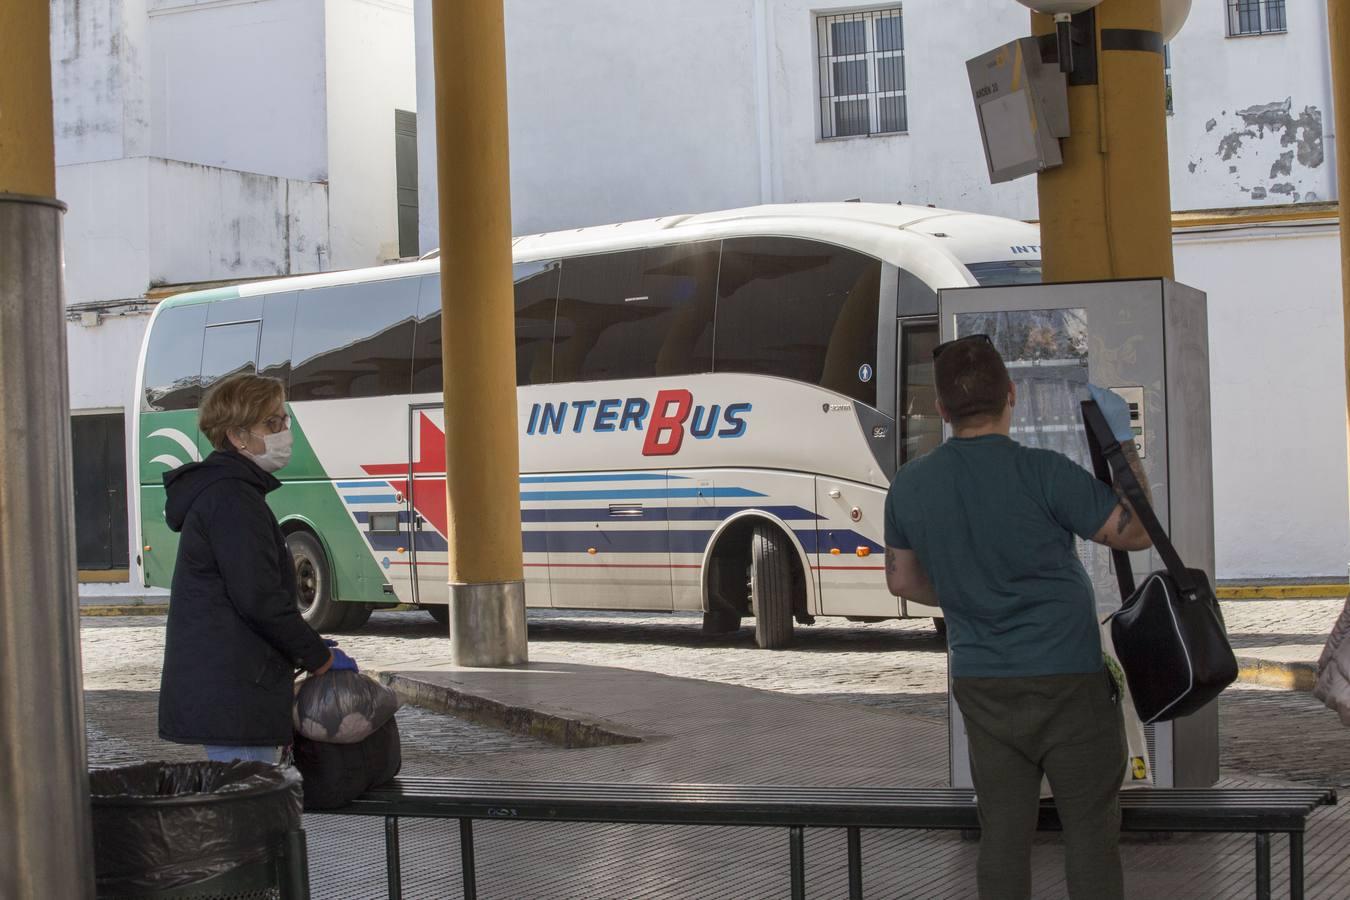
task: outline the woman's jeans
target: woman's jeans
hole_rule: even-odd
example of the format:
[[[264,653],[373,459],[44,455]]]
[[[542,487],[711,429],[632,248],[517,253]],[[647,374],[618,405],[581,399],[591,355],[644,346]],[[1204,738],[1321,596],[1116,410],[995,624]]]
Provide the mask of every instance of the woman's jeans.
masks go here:
[[[204,749],[209,760],[219,762],[244,761],[260,761],[274,764],[278,762],[281,748],[274,746],[224,746],[206,745]]]

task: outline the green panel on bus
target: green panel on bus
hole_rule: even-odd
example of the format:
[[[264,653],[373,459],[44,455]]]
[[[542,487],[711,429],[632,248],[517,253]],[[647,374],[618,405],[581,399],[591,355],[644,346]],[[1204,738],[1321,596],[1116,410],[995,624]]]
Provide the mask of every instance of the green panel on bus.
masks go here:
[[[380,602],[389,600],[381,588],[386,580],[365,541],[319,461],[297,418],[291,417],[294,445],[291,463],[282,471],[283,487],[268,496],[269,504],[283,525],[293,521],[306,523],[320,538],[328,553],[334,577],[335,597],[340,600]],[[169,588],[177,552],[178,535],[169,529],[164,519],[165,491],[162,482],[164,473],[212,452],[209,443],[197,431],[197,410],[143,413],[140,422],[140,456],[142,555],[147,585]]]

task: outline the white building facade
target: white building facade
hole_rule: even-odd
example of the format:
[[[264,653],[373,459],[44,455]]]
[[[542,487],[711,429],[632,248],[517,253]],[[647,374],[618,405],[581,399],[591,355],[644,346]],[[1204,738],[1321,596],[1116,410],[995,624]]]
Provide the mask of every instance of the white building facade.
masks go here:
[[[1036,179],[989,184],[964,60],[1030,32],[1028,12],[1010,0],[919,0],[861,5],[827,0],[683,0],[678,4],[626,0],[506,0],[513,217],[516,234],[763,203],[847,199],[930,204],[1025,219],[1037,218]],[[1168,121],[1173,209],[1224,212],[1177,218],[1176,273],[1209,295],[1218,573],[1220,579],[1344,578],[1350,557],[1339,276],[1332,124],[1325,5],[1318,0],[1193,0],[1189,17],[1166,53],[1172,111]],[[431,0],[417,0],[421,247],[437,246],[433,86],[430,35]],[[867,28],[838,23],[862,18]]]
[[[52,53],[58,196],[66,203],[65,246],[71,392],[75,446],[78,561],[82,579],[108,583],[91,591],[135,593],[128,574],[134,532],[121,485],[132,483],[125,453],[125,432],[135,416],[134,371],[149,312],[158,298],[193,286],[379,264],[400,257],[396,118],[416,110],[411,0],[52,0]]]

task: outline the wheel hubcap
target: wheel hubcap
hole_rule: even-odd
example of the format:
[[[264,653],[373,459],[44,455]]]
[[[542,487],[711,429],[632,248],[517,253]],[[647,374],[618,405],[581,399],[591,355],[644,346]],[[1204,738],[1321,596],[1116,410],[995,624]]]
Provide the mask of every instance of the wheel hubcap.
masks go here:
[[[308,611],[315,601],[318,591],[318,573],[313,561],[306,557],[300,556],[295,559],[297,586],[297,601],[299,608],[303,611]]]

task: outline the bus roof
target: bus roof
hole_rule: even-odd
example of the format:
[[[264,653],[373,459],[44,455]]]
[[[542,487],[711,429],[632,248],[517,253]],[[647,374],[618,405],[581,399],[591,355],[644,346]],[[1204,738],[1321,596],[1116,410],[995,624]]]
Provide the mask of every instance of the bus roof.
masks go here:
[[[926,206],[852,202],[821,202],[765,205],[697,214],[677,215],[517,237],[513,241],[513,256],[518,262],[637,248],[648,245],[762,234],[811,237],[888,258],[888,246],[897,243],[897,231],[932,244],[935,250],[962,264],[1019,258],[1033,260],[1040,258],[1039,227],[1016,220]],[[178,294],[163,301],[164,306],[192,305],[228,298],[433,273],[440,269],[435,251],[422,260],[366,268],[269,279],[222,288]]]

